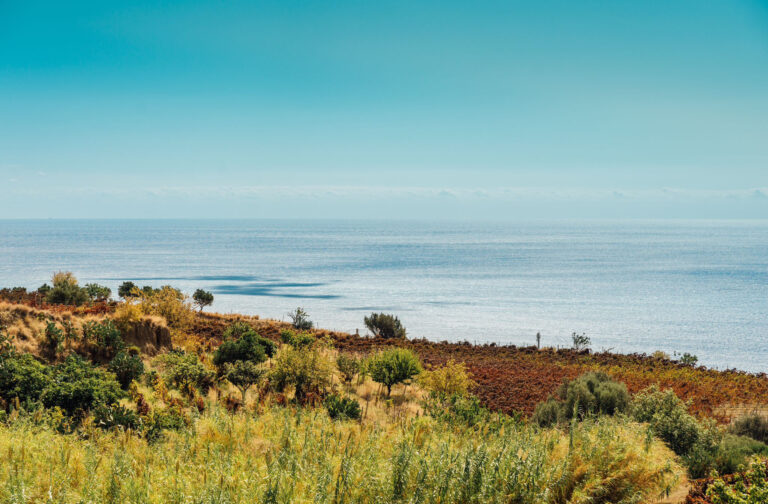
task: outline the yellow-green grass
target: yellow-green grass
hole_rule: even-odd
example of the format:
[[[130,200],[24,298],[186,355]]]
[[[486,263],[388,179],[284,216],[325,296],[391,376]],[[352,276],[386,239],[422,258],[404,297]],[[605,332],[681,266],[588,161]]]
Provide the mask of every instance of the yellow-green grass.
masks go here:
[[[668,449],[647,434],[645,427],[618,419],[588,421],[576,426],[571,434],[510,423],[501,428],[470,429],[419,417],[383,423],[333,422],[322,409],[267,407],[258,414],[243,412],[233,415],[213,404],[203,414],[193,417],[191,427],[178,432],[171,431],[152,443],[132,433],[103,431],[87,423],[77,434],[61,434],[34,417],[20,417],[0,425],[0,503],[54,502],[59,503],[342,503],[428,502],[435,503],[621,503],[650,502],[676,485],[683,472]]]

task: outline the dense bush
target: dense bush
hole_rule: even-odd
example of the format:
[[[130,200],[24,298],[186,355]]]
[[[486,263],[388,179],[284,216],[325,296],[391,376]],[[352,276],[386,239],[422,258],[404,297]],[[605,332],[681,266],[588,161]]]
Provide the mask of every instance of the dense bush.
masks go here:
[[[751,460],[747,469],[744,474],[737,474],[732,482],[727,482],[719,478],[714,481],[707,489],[706,496],[713,504],[765,504],[768,500],[768,469],[767,462],[763,459],[755,457]]]
[[[56,272],[52,278],[52,287],[46,292],[46,298],[49,303],[71,305],[79,306],[87,302],[90,298],[87,291],[79,286],[76,277],[70,272]]]
[[[104,429],[110,429],[118,427],[124,429],[137,429],[139,425],[139,417],[136,412],[123,406],[116,404],[100,404],[93,409],[94,424]]]
[[[738,418],[729,429],[731,433],[743,436],[747,436],[764,443],[768,443],[768,416],[763,416],[757,413],[751,413]]]
[[[558,390],[556,397],[552,397],[537,406],[533,419],[541,426],[550,426],[556,423],[576,417],[580,420],[587,416],[602,415],[612,415],[626,411],[630,402],[630,397],[626,386],[622,383],[613,380],[604,373],[587,373],[574,380],[565,382]]]
[[[317,345],[297,348],[288,345],[281,348],[275,359],[274,364],[269,376],[270,383],[275,390],[285,392],[288,387],[294,387],[296,401],[302,404],[310,399],[309,395],[313,394],[318,397],[322,396],[331,379],[333,368],[333,364],[325,351]]]
[[[342,353],[337,356],[336,363],[338,369],[341,375],[343,382],[350,383],[355,376],[360,372],[360,361],[353,356]]]
[[[688,412],[688,404],[684,403],[672,390],[663,391],[654,385],[635,395],[631,407],[631,415],[635,421],[648,423],[654,434],[667,444],[674,452],[682,457],[691,476],[695,478],[704,477],[715,465],[715,459],[721,439],[720,434],[713,422],[699,421]]]
[[[55,356],[57,352],[61,349],[62,343],[64,340],[64,332],[53,322],[47,322],[44,334],[44,343],[46,350]]]
[[[191,326],[194,315],[189,299],[181,291],[170,286],[163,286],[157,290],[150,287],[141,290],[138,305],[144,314],[149,315],[156,315],[164,318],[170,328],[181,331],[185,330]]]
[[[260,336],[255,331],[250,325],[245,322],[235,322],[226,328],[222,336],[224,341],[236,340],[249,333],[253,335],[256,340],[264,349],[266,356],[270,358],[274,356],[277,350],[277,344],[271,340]]]
[[[308,333],[298,333],[289,330],[281,331],[281,339],[283,343],[299,348],[309,346],[316,342],[316,338],[312,334]]]
[[[312,329],[313,323],[309,318],[308,314],[303,308],[299,307],[293,311],[288,313],[288,316],[291,320],[293,327],[298,330],[306,331]]]
[[[135,296],[135,290],[138,290],[138,288],[133,282],[127,281],[121,284],[118,288],[118,295],[120,298],[127,299]]]
[[[764,457],[768,456],[768,445],[746,436],[740,436],[726,433],[723,437],[714,456],[714,469],[720,474],[733,474],[740,470],[748,461],[751,456],[758,455]]]
[[[107,359],[113,358],[126,347],[119,329],[111,319],[107,319],[101,322],[83,326],[83,337],[87,340],[91,340],[95,343],[98,354]]]
[[[121,350],[109,364],[108,368],[116,377],[122,388],[126,391],[133,380],[138,380],[144,372],[144,365],[141,359],[138,355],[133,355]]]
[[[158,359],[164,369],[164,377],[167,382],[178,389],[188,394],[193,390],[197,390],[206,395],[214,383],[214,374],[203,365],[196,354],[188,354],[181,352],[170,352],[163,355]]]
[[[192,297],[195,305],[199,307],[200,311],[202,311],[204,307],[209,306],[213,303],[214,299],[214,295],[210,292],[206,291],[202,289],[197,289],[194,293]]]
[[[439,395],[449,396],[456,395],[466,395],[469,390],[474,384],[469,373],[466,368],[466,364],[462,362],[458,363],[451,359],[445,365],[429,370],[423,371],[419,376],[419,383],[426,389]]]
[[[39,399],[42,392],[47,387],[51,380],[49,368],[35,359],[31,354],[8,353],[0,357],[0,396],[6,403],[10,404],[17,399],[23,404],[29,404],[35,402]]]
[[[52,378],[45,390],[42,392],[41,399],[44,405],[49,408],[57,406],[69,414],[79,414],[89,410],[99,404],[111,404],[117,401],[122,395],[120,387],[113,374],[95,367],[77,355],[69,355],[64,362],[54,367]]]
[[[111,295],[111,289],[105,286],[94,283],[90,283],[85,285],[84,289],[86,293],[91,301],[103,301],[108,300]]]
[[[336,394],[332,394],[325,399],[324,405],[329,415],[332,419],[336,419],[343,420],[347,419],[358,420],[361,415],[361,409],[359,403],[354,399],[347,397],[343,397]]]
[[[364,317],[364,323],[369,330],[377,337],[389,339],[406,339],[406,330],[397,316],[389,314],[379,313],[372,313],[370,316]]]
[[[213,357],[213,363],[221,374],[226,363],[232,364],[238,361],[249,361],[258,364],[267,360],[266,348],[262,343],[262,338],[252,331],[248,331],[237,339],[224,341],[216,350]]]
[[[381,351],[369,357],[366,362],[366,370],[374,381],[387,387],[387,396],[391,395],[391,390],[394,385],[402,383],[407,383],[422,371],[421,363],[416,355],[410,350],[402,348],[393,348]]]

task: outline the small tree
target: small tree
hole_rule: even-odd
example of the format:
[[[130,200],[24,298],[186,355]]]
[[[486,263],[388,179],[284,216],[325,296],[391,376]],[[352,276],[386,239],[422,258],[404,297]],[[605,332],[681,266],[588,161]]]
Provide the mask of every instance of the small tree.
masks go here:
[[[85,285],[84,289],[91,301],[104,301],[108,299],[111,295],[111,289],[105,286],[94,283],[90,283]]]
[[[441,397],[449,397],[453,395],[457,395],[464,396],[474,384],[469,373],[466,368],[466,364],[462,362],[457,363],[452,358],[444,366],[422,372],[419,378],[421,385],[428,390]]]
[[[49,303],[71,305],[79,306],[87,302],[89,298],[87,291],[79,286],[76,277],[70,272],[63,272],[61,271],[54,274],[52,278],[52,288],[46,293],[46,299]]]
[[[246,396],[248,389],[254,385],[259,383],[265,375],[266,371],[252,361],[236,361],[234,364],[230,363],[225,364],[223,371],[223,377],[240,390],[242,397],[243,406],[246,402]]]
[[[407,383],[422,371],[420,361],[412,351],[404,348],[394,348],[385,350],[371,356],[366,363],[367,370],[374,381],[387,387],[387,396],[391,395],[392,386],[401,383]]]
[[[310,392],[320,396],[329,384],[333,369],[333,364],[325,352],[321,350],[320,345],[316,344],[306,347],[295,347],[288,345],[282,347],[275,358],[274,366],[270,373],[270,383],[275,390],[285,392],[287,387],[293,386],[295,391],[295,400],[302,405],[308,401]]]
[[[308,314],[302,307],[298,307],[293,311],[288,313],[288,316],[291,320],[294,328],[300,330],[304,330],[304,331],[312,329],[313,323],[309,318]]]
[[[583,333],[578,335],[575,331],[572,334],[572,348],[577,351],[585,350],[589,348],[591,344],[591,339]]]
[[[130,281],[126,281],[121,284],[118,288],[118,296],[123,299],[127,299],[135,297],[134,292],[138,287],[134,283]]]
[[[236,340],[242,337],[247,333],[251,333],[257,341],[264,349],[267,357],[273,357],[277,349],[277,344],[271,340],[263,337],[256,333],[254,329],[248,323],[240,321],[241,322],[236,322],[227,327],[222,335],[224,341]]]
[[[202,313],[203,308],[209,306],[213,303],[214,299],[214,295],[210,292],[206,291],[202,289],[197,289],[193,295],[193,300],[195,305],[199,307],[199,308]]]
[[[395,315],[380,313],[373,313],[369,316],[364,318],[364,322],[367,328],[377,337],[389,339],[406,339],[406,329]]]
[[[360,363],[358,359],[352,356],[345,354],[339,354],[336,360],[337,367],[341,374],[342,380],[346,383],[350,383],[355,376],[360,372]]]
[[[232,364],[238,361],[249,361],[258,364],[267,360],[267,355],[264,347],[261,343],[257,334],[251,331],[248,331],[236,340],[227,340],[214,351],[213,363],[218,369],[222,375],[226,364]]]

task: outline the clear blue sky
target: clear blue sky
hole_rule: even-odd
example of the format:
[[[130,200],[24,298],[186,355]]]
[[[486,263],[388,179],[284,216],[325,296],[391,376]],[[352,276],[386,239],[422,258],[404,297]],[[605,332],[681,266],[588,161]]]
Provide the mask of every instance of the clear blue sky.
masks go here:
[[[768,1],[691,1],[433,2],[405,1],[239,2],[49,2],[0,0],[0,217],[383,217],[510,219],[540,217],[637,217],[768,218]]]

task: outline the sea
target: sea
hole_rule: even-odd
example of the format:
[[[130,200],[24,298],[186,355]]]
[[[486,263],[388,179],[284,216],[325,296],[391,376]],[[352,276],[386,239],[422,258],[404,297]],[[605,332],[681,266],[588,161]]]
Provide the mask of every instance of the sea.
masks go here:
[[[407,328],[409,338],[534,346],[539,332],[542,346],[570,347],[573,333],[589,336],[593,350],[627,353],[663,351],[674,357],[686,353],[697,355],[700,364],[719,369],[735,368],[752,372],[768,372],[768,221],[576,221],[454,222],[322,220],[51,220],[0,220],[0,286],[37,288],[59,270],[71,270],[82,283],[96,282],[111,287],[114,293],[124,280],[150,286],[173,285],[190,294],[199,287],[214,293],[212,310],[222,313],[245,313],[286,320],[289,311],[302,306],[318,327],[367,334],[362,318],[373,312],[395,313]]]

